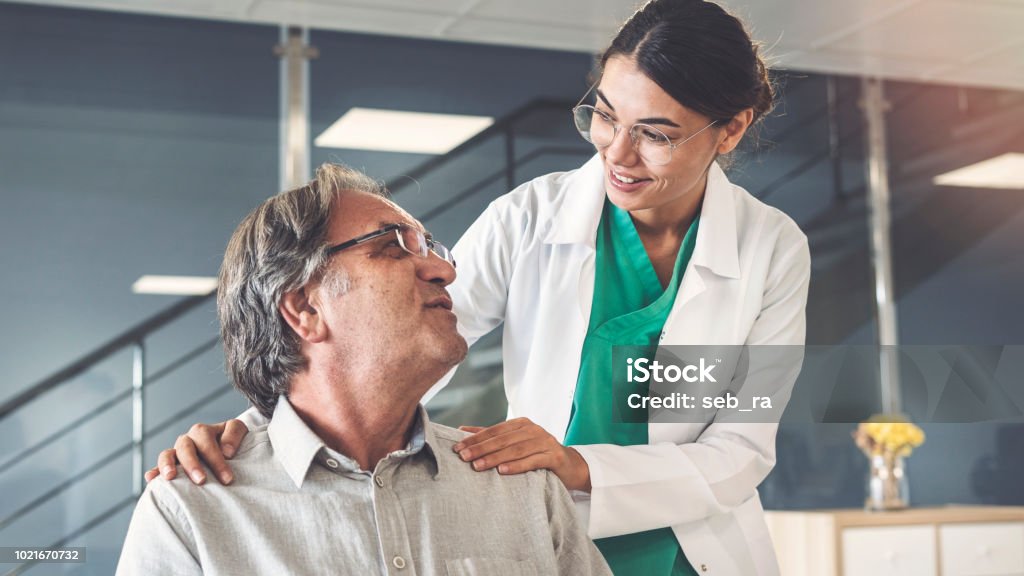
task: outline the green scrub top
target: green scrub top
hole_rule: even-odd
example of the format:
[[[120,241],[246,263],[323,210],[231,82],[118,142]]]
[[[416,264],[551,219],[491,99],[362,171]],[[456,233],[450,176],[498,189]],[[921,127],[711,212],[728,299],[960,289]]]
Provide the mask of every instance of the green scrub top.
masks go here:
[[[635,346],[652,354],[675,300],[679,284],[694,249],[699,217],[694,219],[682,242],[669,285],[663,289],[629,214],[606,200],[597,234],[595,284],[590,320],[582,351],[581,363],[565,445],[605,444],[642,445],[649,443],[646,410],[640,418],[622,418],[620,407],[613,406],[613,391],[626,389],[624,367],[613,364],[613,346]],[[648,531],[594,540],[615,575],[696,575],[669,527]]]

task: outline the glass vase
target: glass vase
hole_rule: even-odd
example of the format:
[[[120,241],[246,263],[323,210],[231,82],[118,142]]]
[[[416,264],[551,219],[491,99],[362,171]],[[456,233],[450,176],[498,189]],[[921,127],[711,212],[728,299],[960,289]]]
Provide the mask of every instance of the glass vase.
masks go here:
[[[870,463],[865,508],[870,511],[887,511],[907,508],[909,504],[909,487],[905,469],[904,459],[897,455],[889,453],[875,454],[870,459]]]

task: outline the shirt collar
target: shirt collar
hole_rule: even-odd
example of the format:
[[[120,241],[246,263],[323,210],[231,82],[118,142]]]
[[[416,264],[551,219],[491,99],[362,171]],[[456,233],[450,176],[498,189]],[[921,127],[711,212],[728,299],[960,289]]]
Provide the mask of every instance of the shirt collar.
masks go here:
[[[701,212],[701,223],[691,261],[693,265],[704,267],[721,276],[738,279],[739,273],[736,209],[733,186],[716,161],[710,167]],[[565,181],[558,186],[566,192],[557,195],[559,204],[555,208],[550,227],[544,235],[544,242],[551,244],[575,243],[595,247],[597,230],[606,195],[604,191],[604,166],[599,154],[595,154],[585,165],[565,176]]]
[[[428,453],[435,466],[435,471],[433,477],[436,480],[440,479],[445,475],[449,473],[454,453],[449,449],[447,454],[439,455],[438,450],[444,450],[444,444],[438,441],[435,432],[435,427],[429,420],[427,411],[421,404],[419,407],[421,425],[419,429],[422,431],[423,437],[422,441],[426,447],[425,453]],[[416,435],[414,432],[414,440]]]
[[[322,450],[338,460],[342,467],[351,471],[358,471],[358,465],[354,460],[327,447],[324,443],[308,426],[295,411],[286,397],[282,395],[279,399],[267,431],[274,455],[296,487],[301,488],[310,467]],[[422,451],[426,457],[435,462],[435,479],[441,475],[443,458],[436,458],[436,450],[439,446],[432,430],[426,410],[420,405],[410,441],[404,450],[393,452],[390,456],[401,458],[414,456]],[[428,449],[423,451],[425,445]]]

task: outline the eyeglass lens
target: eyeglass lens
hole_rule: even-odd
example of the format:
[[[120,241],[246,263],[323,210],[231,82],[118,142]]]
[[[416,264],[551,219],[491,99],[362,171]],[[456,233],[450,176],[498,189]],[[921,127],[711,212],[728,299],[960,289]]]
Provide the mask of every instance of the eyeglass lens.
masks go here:
[[[574,119],[577,128],[583,138],[598,147],[606,147],[612,143],[618,130],[614,122],[588,105],[579,105],[574,110]],[[643,124],[635,124],[630,129],[630,137],[639,155],[649,162],[655,164],[664,164],[670,161],[672,152],[672,142],[665,134],[650,126]]]
[[[440,243],[426,238],[424,234],[419,230],[411,227],[404,226],[399,230],[401,240],[404,248],[411,253],[423,257],[427,257],[429,252],[433,252],[441,258],[454,266],[454,260],[448,248]]]

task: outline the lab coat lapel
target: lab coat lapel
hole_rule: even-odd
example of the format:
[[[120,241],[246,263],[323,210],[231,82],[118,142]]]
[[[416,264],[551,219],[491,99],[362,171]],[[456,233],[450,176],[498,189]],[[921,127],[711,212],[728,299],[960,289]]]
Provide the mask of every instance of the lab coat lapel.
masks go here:
[[[739,266],[736,205],[733,186],[728,180],[718,164],[714,163],[710,169],[701,214],[701,221],[696,244],[690,265],[708,269],[718,276],[729,278],[740,278]]]
[[[690,303],[707,289],[708,285],[727,279],[739,278],[738,242],[737,238],[736,209],[732,186],[716,162],[710,167],[701,214],[701,219],[694,251],[683,277],[676,300],[665,327],[663,344],[710,344],[708,334],[695,332],[695,327],[708,325],[703,318],[697,322],[688,321],[692,314],[687,308]]]
[[[740,277],[739,269],[736,208],[732,186],[716,162],[710,170],[701,212],[701,220],[694,252],[685,272],[672,310],[666,322],[660,345],[704,345],[725,344],[718,335],[711,332],[715,326],[714,311],[707,306],[691,306],[695,299],[716,283],[724,282]],[[664,442],[685,442],[694,440],[706,429],[707,423],[650,423],[648,430],[649,442],[653,444]]]
[[[565,262],[565,273],[567,278],[579,284],[565,293],[575,295],[584,329],[589,322],[594,292],[596,235],[604,205],[605,195],[603,184],[603,163],[596,153],[586,164],[569,176],[564,188],[570,192],[562,195],[560,204],[556,207],[551,226],[544,235],[545,244],[553,245],[572,244],[576,247],[564,246],[560,248],[572,252],[581,251],[582,257],[567,258]],[[553,246],[552,250],[560,249]],[[582,337],[579,343],[582,347]]]

